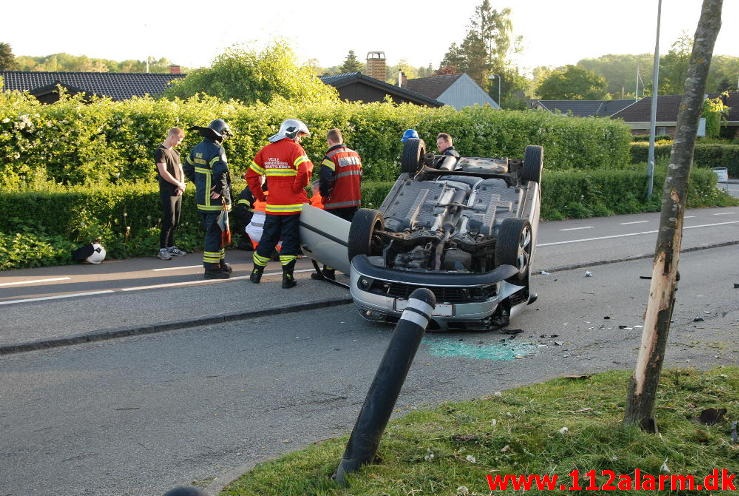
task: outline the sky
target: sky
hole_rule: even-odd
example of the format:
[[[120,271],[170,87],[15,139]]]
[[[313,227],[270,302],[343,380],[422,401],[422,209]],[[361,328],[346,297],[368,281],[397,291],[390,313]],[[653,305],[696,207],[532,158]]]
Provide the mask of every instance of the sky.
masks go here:
[[[4,2],[0,42],[10,43],[14,55],[42,56],[63,53],[120,61],[167,58],[171,63],[191,68],[210,66],[216,56],[233,46],[259,51],[278,40],[286,41],[294,50],[300,64],[314,59],[320,68],[341,65],[351,49],[362,63],[370,51],[383,51],[389,67],[404,61],[413,67],[437,67],[452,43],[461,44],[475,9],[483,0],[431,1],[427,2],[376,0],[357,2],[339,2],[335,0],[313,0],[302,2],[284,2],[245,0],[219,0],[211,4],[201,1],[130,0],[122,2],[37,0],[29,4],[20,1]],[[557,67],[608,54],[654,54],[656,38],[658,0],[489,0],[495,10],[510,9],[514,36],[522,36],[522,53],[511,58],[525,73],[538,66]],[[662,0],[659,47],[663,55],[682,34],[693,36],[699,19],[702,0]],[[713,54],[739,57],[739,0],[723,0],[722,29]]]

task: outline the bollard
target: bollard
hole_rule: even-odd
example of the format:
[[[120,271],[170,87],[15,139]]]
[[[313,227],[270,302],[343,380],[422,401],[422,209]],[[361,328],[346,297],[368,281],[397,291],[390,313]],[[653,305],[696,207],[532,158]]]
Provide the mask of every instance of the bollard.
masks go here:
[[[408,305],[401,315],[366,397],[346,447],[341,461],[333,477],[338,484],[346,486],[346,474],[356,471],[359,467],[373,461],[383,432],[386,426],[436,303],[434,294],[428,289],[420,288],[413,291],[408,300]]]

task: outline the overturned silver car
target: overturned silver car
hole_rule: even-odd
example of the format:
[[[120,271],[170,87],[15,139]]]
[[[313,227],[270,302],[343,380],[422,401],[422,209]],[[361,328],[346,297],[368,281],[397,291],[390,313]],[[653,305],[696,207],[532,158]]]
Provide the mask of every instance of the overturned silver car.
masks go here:
[[[540,181],[543,163],[543,149],[539,146],[526,146],[523,159],[463,157],[427,154],[423,140],[410,140],[405,143],[401,161],[402,172],[379,209],[360,209],[350,223],[311,208],[301,216],[301,238],[304,252],[310,257],[349,273],[351,295],[362,316],[373,321],[395,322],[406,307],[409,295],[417,288],[426,287],[435,293],[437,304],[428,329],[455,330],[488,330],[507,326],[511,316],[517,308],[533,301],[537,297],[531,290],[530,269],[537,237],[541,201]]]

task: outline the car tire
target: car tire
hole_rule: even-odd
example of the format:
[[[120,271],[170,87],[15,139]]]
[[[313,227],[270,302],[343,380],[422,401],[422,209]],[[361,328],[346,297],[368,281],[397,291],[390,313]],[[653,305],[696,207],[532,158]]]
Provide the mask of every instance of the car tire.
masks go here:
[[[526,219],[508,218],[503,221],[499,229],[496,241],[495,253],[496,263],[497,266],[505,264],[512,265],[518,269],[518,273],[506,280],[513,284],[528,286],[528,282],[532,251],[533,235],[530,223]]]
[[[381,249],[381,245],[375,237],[375,232],[384,229],[384,220],[382,215],[378,210],[361,208],[354,214],[349,231],[348,248],[348,257],[350,261],[357,255],[367,255],[367,256],[380,254]]]
[[[522,182],[532,181],[540,184],[541,175],[543,164],[543,146],[528,145],[525,149],[523,165],[523,168],[521,172],[521,178]]]
[[[423,164],[425,153],[426,153],[424,140],[420,139],[409,139],[404,144],[403,151],[401,157],[401,172],[408,173],[411,177],[419,171]]]

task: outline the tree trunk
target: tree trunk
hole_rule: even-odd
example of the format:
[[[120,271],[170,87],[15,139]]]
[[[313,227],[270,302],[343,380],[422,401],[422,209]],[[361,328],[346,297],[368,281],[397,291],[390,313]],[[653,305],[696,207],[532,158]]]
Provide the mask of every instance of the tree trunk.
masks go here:
[[[630,380],[624,422],[639,425],[644,431],[657,432],[654,410],[656,392],[659,382],[677,291],[678,267],[687,189],[699,119],[703,103],[706,81],[715,42],[721,26],[722,0],[704,0],[701,15],[695,35],[693,49],[678,116],[676,133],[663,190],[660,224],[655,253],[649,298],[646,311],[641,344],[634,372]]]

